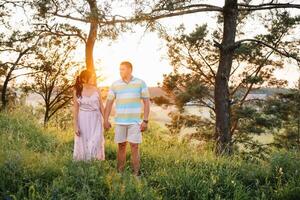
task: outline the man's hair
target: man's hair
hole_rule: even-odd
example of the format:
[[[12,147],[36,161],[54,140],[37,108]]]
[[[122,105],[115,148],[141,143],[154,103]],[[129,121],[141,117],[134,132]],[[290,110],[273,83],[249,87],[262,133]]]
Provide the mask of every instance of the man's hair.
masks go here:
[[[119,64],[121,65],[125,65],[132,70],[133,66],[132,65],[129,61],[124,61]]]

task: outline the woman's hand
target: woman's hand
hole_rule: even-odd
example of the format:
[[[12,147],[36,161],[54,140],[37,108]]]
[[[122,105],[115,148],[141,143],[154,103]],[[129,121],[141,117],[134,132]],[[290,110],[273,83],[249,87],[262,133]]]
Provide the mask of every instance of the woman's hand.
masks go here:
[[[76,127],[75,130],[75,134],[78,136],[80,136],[80,132],[78,127]]]

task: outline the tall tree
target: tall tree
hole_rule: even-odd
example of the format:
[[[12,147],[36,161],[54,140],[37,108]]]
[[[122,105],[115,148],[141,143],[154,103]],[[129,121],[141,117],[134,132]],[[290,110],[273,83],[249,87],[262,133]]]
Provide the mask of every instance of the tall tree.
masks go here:
[[[251,44],[258,44],[266,47],[274,51],[283,56],[293,58],[299,61],[299,56],[290,52],[285,51],[284,48],[277,47],[270,43],[260,40],[260,38],[249,38],[236,40],[237,26],[240,18],[244,18],[246,16],[253,16],[254,11],[270,11],[270,15],[276,15],[276,13],[281,13],[285,9],[293,8],[298,9],[300,8],[300,4],[284,3],[278,1],[270,0],[268,3],[263,1],[258,4],[254,4],[250,1],[225,0],[224,7],[209,4],[201,3],[197,1],[171,1],[161,0],[149,9],[147,3],[143,2],[140,5],[148,12],[143,12],[141,7],[139,10],[138,14],[143,17],[151,20],[157,20],[163,18],[183,15],[192,13],[207,12],[217,12],[221,18],[223,26],[220,38],[221,41],[215,40],[215,45],[219,51],[219,63],[216,71],[214,93],[215,111],[216,115],[215,130],[215,138],[217,142],[216,149],[216,154],[231,154],[232,150],[231,142],[232,140],[232,136],[230,131],[231,123],[230,117],[231,103],[229,86],[230,74],[232,70],[232,65],[235,53],[238,48],[246,43]],[[273,14],[272,10],[278,11]],[[288,43],[293,45],[293,42]]]
[[[209,37],[211,31],[218,37],[215,29],[209,30],[206,24],[199,26],[191,33],[187,34],[183,25],[178,28],[178,33],[174,36],[165,35],[168,44],[168,53],[171,64],[174,68],[173,72],[164,76],[162,87],[178,107],[180,111],[171,113],[172,118],[172,122],[169,126],[171,132],[179,132],[182,126],[194,127],[196,130],[190,137],[209,140],[213,139],[212,129],[216,119],[216,113],[214,97],[214,89],[216,82],[216,73],[218,66],[219,54],[215,50],[213,39]],[[253,44],[244,44],[236,49],[233,61],[233,69],[229,76],[229,96],[231,108],[230,113],[231,117],[230,130],[233,139],[230,144],[248,143],[251,138],[251,133],[257,133],[248,129],[248,135],[245,126],[245,119],[254,119],[249,110],[249,103],[256,101],[261,101],[261,99],[249,99],[249,93],[264,86],[273,87],[284,87],[287,81],[276,78],[273,72],[277,69],[281,69],[287,66],[281,59],[279,55],[261,45]],[[268,34],[260,34],[255,36],[269,43],[274,43],[274,46],[279,46],[286,43],[284,41],[295,28],[299,20],[297,17],[291,17],[285,12],[276,16],[272,21],[265,25],[268,29]],[[187,114],[182,112],[185,105],[191,102],[201,108],[206,108],[210,113],[210,117],[208,118]],[[238,36],[244,34],[243,30],[239,30]],[[163,104],[162,98],[158,98],[157,101]],[[285,48],[292,53],[293,49]],[[171,104],[165,100],[164,104]],[[239,27],[243,24],[240,22]],[[295,42],[296,47],[298,42]]]

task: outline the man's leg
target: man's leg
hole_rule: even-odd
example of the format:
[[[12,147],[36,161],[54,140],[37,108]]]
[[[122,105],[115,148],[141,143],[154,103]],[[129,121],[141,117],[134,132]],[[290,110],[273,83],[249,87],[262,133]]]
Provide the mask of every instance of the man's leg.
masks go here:
[[[140,159],[139,148],[138,143],[130,143],[131,149],[131,162],[134,173],[134,175],[138,176],[140,171]]]
[[[118,172],[123,172],[125,167],[126,157],[126,142],[121,142],[123,143],[118,143],[117,161],[117,168]]]
[[[115,129],[115,137],[114,139],[117,144],[118,144],[117,157],[117,171],[119,172],[123,172],[125,167],[126,157],[126,143],[127,131],[127,127],[123,125],[116,124]]]

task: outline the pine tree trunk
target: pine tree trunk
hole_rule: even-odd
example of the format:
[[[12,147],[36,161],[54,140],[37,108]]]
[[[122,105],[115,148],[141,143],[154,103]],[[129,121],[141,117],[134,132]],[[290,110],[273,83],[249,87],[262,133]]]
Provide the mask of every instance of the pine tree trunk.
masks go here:
[[[232,147],[231,143],[232,137],[230,131],[230,107],[229,90],[228,83],[233,60],[234,50],[234,45],[236,33],[237,19],[238,12],[237,7],[237,0],[226,0],[223,12],[224,21],[223,24],[223,36],[222,43],[220,47],[220,59],[218,69],[216,76],[215,87],[215,92],[214,94],[215,98],[216,120],[215,130],[216,146],[216,155],[231,154],[232,152]]]

